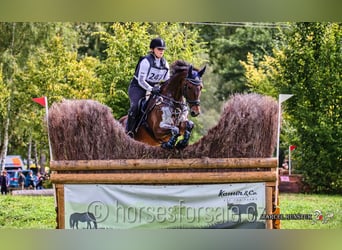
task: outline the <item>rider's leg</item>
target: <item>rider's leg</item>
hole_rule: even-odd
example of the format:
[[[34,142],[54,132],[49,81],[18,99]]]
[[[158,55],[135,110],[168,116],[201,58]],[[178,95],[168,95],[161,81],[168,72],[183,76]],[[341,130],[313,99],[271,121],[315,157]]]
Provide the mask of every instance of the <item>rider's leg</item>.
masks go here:
[[[146,91],[132,81],[132,82],[129,88],[128,92],[130,100],[130,108],[128,113],[128,117],[126,127],[126,133],[133,138],[135,134],[136,127],[138,122],[139,112],[139,100],[143,97],[145,96]]]
[[[126,131],[127,135],[128,135],[133,138],[135,134],[135,130],[137,123],[137,113],[135,109],[130,108],[128,115],[126,127]]]

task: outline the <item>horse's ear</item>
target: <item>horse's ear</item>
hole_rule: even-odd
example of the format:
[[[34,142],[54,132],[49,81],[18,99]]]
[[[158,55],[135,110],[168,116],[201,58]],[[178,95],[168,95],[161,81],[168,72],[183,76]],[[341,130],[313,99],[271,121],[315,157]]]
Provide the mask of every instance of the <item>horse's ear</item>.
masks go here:
[[[198,76],[201,77],[202,77],[202,76],[204,73],[206,69],[206,65],[198,72]]]
[[[188,70],[188,76],[186,77],[191,78],[193,77],[192,74],[193,67],[191,64]]]

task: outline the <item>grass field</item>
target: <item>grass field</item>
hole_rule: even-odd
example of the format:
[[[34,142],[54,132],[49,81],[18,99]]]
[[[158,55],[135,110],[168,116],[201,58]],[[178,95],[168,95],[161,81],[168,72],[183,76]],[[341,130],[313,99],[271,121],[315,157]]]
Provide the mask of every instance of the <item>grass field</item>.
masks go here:
[[[307,220],[281,220],[281,228],[284,229],[342,229],[342,196],[315,195],[295,194],[280,194],[280,210],[281,214],[312,214],[315,219],[313,221]],[[316,220],[319,212],[315,210],[320,210],[322,216],[321,219],[323,220]],[[332,215],[331,219],[328,215]]]
[[[56,214],[54,206],[54,198],[51,196],[16,196],[8,195],[6,196],[0,196],[0,228],[17,229],[56,229]]]
[[[315,195],[295,194],[280,194],[280,211],[282,215],[293,214],[312,214],[316,218],[315,210],[319,210],[322,215],[322,220],[281,220],[281,229],[342,229],[342,196]],[[54,198],[50,196],[14,196],[9,195],[5,196],[0,196],[0,229],[56,229],[56,214],[54,206]],[[327,221],[323,220],[328,218],[328,215],[334,215]]]

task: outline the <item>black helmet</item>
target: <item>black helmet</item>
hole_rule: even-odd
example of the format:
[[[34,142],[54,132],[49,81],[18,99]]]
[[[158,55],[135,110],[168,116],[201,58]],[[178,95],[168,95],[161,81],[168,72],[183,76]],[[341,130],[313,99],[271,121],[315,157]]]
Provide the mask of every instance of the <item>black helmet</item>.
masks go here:
[[[152,39],[150,43],[150,47],[151,49],[158,48],[164,48],[165,50],[166,46],[165,41],[163,39],[159,38],[156,38]]]

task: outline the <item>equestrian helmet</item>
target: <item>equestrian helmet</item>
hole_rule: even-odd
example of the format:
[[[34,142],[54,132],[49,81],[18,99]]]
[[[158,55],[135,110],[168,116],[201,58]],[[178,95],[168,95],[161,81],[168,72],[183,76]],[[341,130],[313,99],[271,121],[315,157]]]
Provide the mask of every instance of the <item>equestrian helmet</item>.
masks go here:
[[[165,49],[166,47],[165,41],[163,39],[159,38],[155,38],[151,40],[150,45],[150,49],[158,48],[162,48]]]

